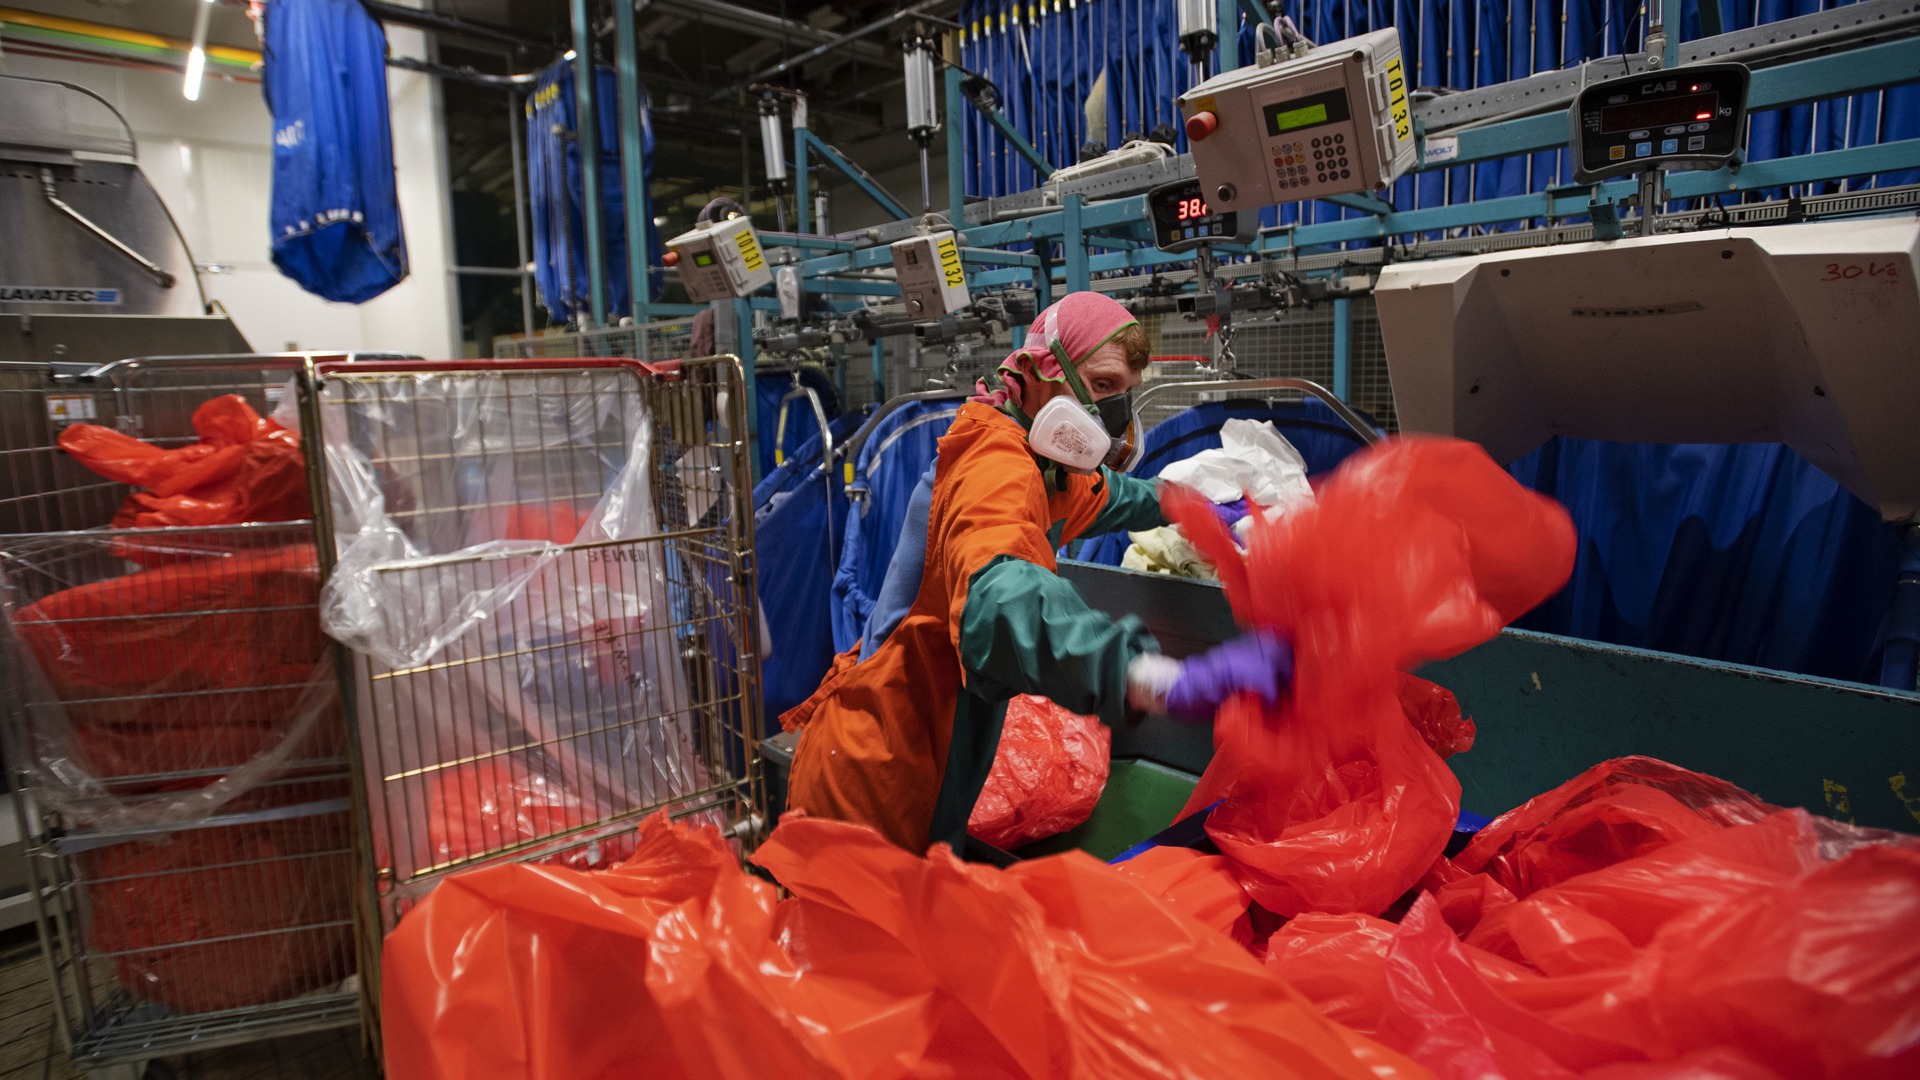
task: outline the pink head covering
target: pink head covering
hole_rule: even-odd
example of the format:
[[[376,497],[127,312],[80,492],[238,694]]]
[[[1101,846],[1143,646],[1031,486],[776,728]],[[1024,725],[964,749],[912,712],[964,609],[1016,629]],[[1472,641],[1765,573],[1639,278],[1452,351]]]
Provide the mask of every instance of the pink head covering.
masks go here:
[[[989,390],[986,379],[978,380],[973,401],[1002,408],[1009,404],[1031,416],[1023,401],[1030,380],[1066,381],[1059,357],[1063,353],[1077,366],[1136,320],[1121,304],[1098,292],[1073,292],[1042,311],[1027,332],[1024,345],[1009,356],[995,369],[1000,388]]]

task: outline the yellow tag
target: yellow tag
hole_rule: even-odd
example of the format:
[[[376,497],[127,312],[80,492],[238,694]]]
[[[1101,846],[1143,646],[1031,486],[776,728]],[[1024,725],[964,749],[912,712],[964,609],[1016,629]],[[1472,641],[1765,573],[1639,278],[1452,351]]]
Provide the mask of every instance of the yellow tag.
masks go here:
[[[946,285],[950,287],[961,287],[964,283],[962,262],[958,252],[957,243],[953,237],[947,236],[937,242],[937,251]]]
[[[747,270],[753,272],[761,270],[764,266],[764,261],[751,230],[744,229],[736,234],[735,241]]]
[[[1394,125],[1396,142],[1403,142],[1412,139],[1410,113],[1402,67],[1400,59],[1396,57],[1388,62],[1387,69],[1390,97],[1390,109]]]
[[[850,485],[854,482],[855,476],[855,464],[850,460],[844,463],[844,483]]]

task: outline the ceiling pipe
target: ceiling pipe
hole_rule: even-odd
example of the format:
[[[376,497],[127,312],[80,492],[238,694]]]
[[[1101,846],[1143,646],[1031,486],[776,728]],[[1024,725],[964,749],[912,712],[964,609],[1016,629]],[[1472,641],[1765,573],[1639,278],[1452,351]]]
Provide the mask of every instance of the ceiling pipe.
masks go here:
[[[943,18],[930,15],[931,10],[954,5],[955,0],[924,0],[919,4],[907,8],[855,30],[822,43],[810,51],[755,72],[741,80],[742,84],[758,82],[778,76],[818,58],[835,49],[889,28],[904,19],[915,18],[955,29],[959,28],[959,24]],[[734,93],[732,89],[715,93],[715,99]]]
[[[707,15],[726,20],[730,29],[759,35],[777,41],[801,41],[826,46],[846,40],[831,30],[820,29],[809,24],[741,6],[724,0],[651,0],[648,9],[690,15]],[[856,51],[862,59],[891,65],[894,61],[881,46],[863,46]]]
[[[558,53],[564,46],[551,39],[544,40],[530,39],[504,29],[377,0],[362,0],[362,6],[380,21],[451,35],[512,46],[517,48]]]

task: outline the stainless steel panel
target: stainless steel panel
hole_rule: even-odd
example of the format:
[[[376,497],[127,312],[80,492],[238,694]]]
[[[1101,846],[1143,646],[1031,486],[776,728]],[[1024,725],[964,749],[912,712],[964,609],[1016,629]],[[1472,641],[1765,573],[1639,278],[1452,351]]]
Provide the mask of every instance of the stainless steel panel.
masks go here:
[[[174,277],[174,285],[163,288],[154,276],[46,201],[39,165],[0,161],[0,248],[0,287],[11,286],[120,290],[113,304],[36,303],[0,301],[0,313],[76,313],[199,316],[206,310],[189,253],[162,201],[136,165],[87,161],[74,166],[51,168],[58,198]]]
[[[247,353],[250,346],[230,319],[220,315],[161,316],[82,314],[45,314],[19,315],[0,312],[0,361],[73,362],[93,365],[131,357]]]

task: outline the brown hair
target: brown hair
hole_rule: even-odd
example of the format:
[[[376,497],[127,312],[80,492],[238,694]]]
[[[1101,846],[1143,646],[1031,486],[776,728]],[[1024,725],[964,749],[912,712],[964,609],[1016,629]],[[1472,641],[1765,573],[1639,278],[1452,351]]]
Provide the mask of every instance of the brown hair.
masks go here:
[[[1112,341],[1121,345],[1125,352],[1129,368],[1136,373],[1145,371],[1150,361],[1152,350],[1151,340],[1143,327],[1137,321],[1129,324],[1114,336]]]

